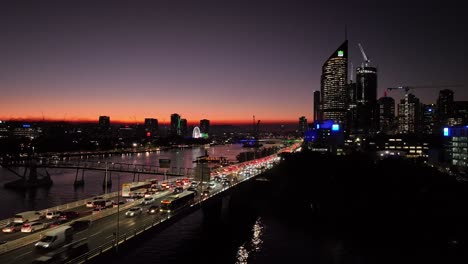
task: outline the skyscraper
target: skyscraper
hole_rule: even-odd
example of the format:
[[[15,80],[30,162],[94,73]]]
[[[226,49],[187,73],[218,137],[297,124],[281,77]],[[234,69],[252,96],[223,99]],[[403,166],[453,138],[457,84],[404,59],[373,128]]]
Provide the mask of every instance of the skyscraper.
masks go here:
[[[321,100],[320,95],[320,91],[314,91],[314,121],[318,121],[323,119],[321,117],[320,104]]]
[[[307,120],[305,116],[301,116],[299,119],[299,133],[301,136],[305,136],[304,135],[308,128]]]
[[[157,132],[158,128],[158,120],[154,118],[145,118],[145,125],[144,123],[145,132],[148,133],[149,131],[150,135],[150,136],[154,136]]]
[[[436,118],[435,114],[436,110],[436,105],[434,104],[426,104],[424,105],[423,106],[423,114],[422,112],[423,118],[423,122],[422,133],[431,135],[436,133],[436,131],[434,130],[436,122]]]
[[[357,105],[356,110],[357,114],[357,127],[360,132],[365,134],[369,133],[376,132],[379,124],[379,116],[377,104],[377,69],[373,67],[367,66],[363,66],[356,69],[356,99]]]
[[[454,93],[453,91],[448,89],[444,89],[439,92],[439,96],[437,102],[437,117],[438,121],[439,131],[441,131],[442,127],[448,124],[447,123],[448,118],[454,117]]]
[[[180,126],[180,122],[181,116],[176,113],[175,113],[171,115],[171,121],[170,134],[173,136],[180,135],[181,133]]]
[[[391,97],[383,96],[385,97],[382,97],[377,101],[379,110],[379,131],[383,133],[388,133],[392,131],[393,130],[395,115],[395,100]]]
[[[210,125],[210,121],[206,119],[202,119],[201,121],[200,119],[200,132],[203,134],[208,134],[209,132]]]
[[[180,119],[180,134],[178,135],[183,136],[185,137],[186,135],[187,137],[188,131],[187,119]]]
[[[421,113],[421,104],[419,99],[411,93],[406,93],[404,99],[401,99],[400,103],[398,106],[398,111],[399,133],[407,134],[410,133],[416,133],[420,131],[422,118]]]
[[[100,116],[99,119],[99,128],[102,130],[108,130],[110,127],[110,117],[108,116]]]
[[[322,69],[321,84],[321,107],[322,117],[324,120],[329,119],[342,124],[346,124],[347,98],[347,77],[348,69],[347,65],[348,55],[348,42],[346,39],[331,55],[323,65]]]

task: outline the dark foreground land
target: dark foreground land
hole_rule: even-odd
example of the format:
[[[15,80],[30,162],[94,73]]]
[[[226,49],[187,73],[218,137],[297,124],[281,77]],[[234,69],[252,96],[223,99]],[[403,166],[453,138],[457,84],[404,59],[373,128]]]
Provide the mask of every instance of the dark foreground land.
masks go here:
[[[468,185],[427,166],[414,164],[402,159],[388,159],[380,161],[374,161],[365,155],[333,156],[310,153],[300,153],[286,156],[285,161],[273,177],[270,202],[278,208],[289,208],[293,215],[277,214],[277,218],[281,218],[293,228],[302,228],[307,237],[318,241],[317,245],[321,248],[317,258],[322,263],[468,263]],[[336,245],[330,246],[326,243],[331,240],[340,242],[339,251]],[[291,199],[284,199],[285,194]]]

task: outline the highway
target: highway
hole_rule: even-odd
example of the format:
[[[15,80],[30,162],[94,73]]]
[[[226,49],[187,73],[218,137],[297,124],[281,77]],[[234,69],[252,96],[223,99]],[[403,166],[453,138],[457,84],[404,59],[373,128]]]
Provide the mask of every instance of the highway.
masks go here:
[[[90,227],[83,231],[75,232],[73,240],[76,241],[87,237],[90,252],[106,244],[115,243],[115,232],[119,234],[122,242],[122,236],[131,236],[149,226],[158,224],[165,219],[177,214],[178,210],[169,214],[159,212],[151,215],[147,214],[146,210],[150,205],[140,205],[143,198],[138,200],[120,205],[116,208],[110,208],[102,211],[96,214],[91,214],[93,208],[89,208],[82,206],[72,209],[80,213],[79,220],[85,219],[93,221]],[[212,173],[212,183],[215,183],[207,195],[202,195],[202,191],[207,190],[208,184],[197,186],[198,194],[193,202],[186,206],[190,206],[203,201],[261,173],[266,169],[272,168],[280,159],[275,155],[223,168]],[[35,259],[48,252],[35,249],[34,242],[40,240],[40,235],[52,229],[46,229],[30,234],[25,233],[9,234],[2,234],[0,240],[8,238],[7,243],[0,245],[7,248],[9,244],[13,244],[17,241],[26,241],[19,247],[10,247],[13,249],[0,255],[0,263],[30,263]],[[155,201],[152,205],[160,205],[161,200],[173,193],[173,189],[155,193],[154,195]],[[126,217],[124,213],[134,206],[142,206],[144,211],[141,215],[133,217]],[[215,176],[219,179],[230,179],[232,183],[224,185],[220,182],[214,182]],[[118,200],[123,201],[122,197],[119,198],[113,197],[114,202]],[[183,188],[186,189],[191,185],[187,184]],[[55,221],[47,219],[47,222]]]

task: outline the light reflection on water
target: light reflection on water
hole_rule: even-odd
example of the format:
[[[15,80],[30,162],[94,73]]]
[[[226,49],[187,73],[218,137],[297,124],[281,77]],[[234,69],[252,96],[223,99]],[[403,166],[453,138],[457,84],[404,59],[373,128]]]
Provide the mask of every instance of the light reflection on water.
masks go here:
[[[237,259],[236,264],[247,264],[248,262],[249,255],[253,253],[258,252],[263,248],[261,247],[263,243],[262,237],[265,228],[263,223],[260,217],[259,217],[253,226],[252,231],[252,236],[251,240],[245,243],[238,248],[237,255]]]

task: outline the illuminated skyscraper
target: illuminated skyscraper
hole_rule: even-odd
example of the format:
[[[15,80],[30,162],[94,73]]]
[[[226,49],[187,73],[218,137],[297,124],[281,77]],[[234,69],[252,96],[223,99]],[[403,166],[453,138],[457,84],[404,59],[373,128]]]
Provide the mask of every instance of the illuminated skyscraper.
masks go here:
[[[145,132],[146,132],[148,136],[153,136],[157,133],[158,129],[158,120],[154,118],[145,118],[145,123],[144,128],[145,126]],[[149,132],[150,134],[147,133]]]
[[[421,108],[421,104],[419,99],[411,93],[406,93],[404,99],[401,99],[400,104],[398,104],[398,126],[399,133],[407,134],[410,133],[419,133],[421,129],[422,121]]]
[[[347,65],[348,55],[348,41],[346,40],[337,50],[336,49],[323,65],[322,69],[321,84],[321,106],[322,118],[325,120],[329,119],[342,124],[346,124],[347,110],[347,76],[348,69]]]

